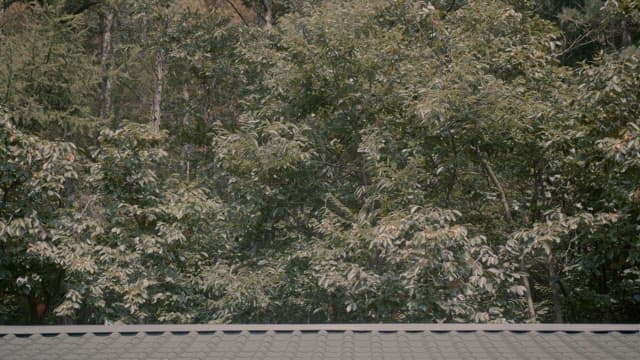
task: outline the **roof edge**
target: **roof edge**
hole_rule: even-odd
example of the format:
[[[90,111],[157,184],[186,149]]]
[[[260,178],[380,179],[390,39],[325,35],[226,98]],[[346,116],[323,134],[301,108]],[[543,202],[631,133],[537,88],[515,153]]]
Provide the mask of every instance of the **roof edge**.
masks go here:
[[[120,333],[143,332],[201,332],[224,331],[376,331],[436,331],[491,331],[536,332],[640,332],[640,324],[466,324],[444,323],[439,324],[427,323],[412,323],[382,324],[358,323],[356,324],[187,324],[183,325],[174,324],[116,325],[54,325],[32,326],[0,326],[0,334],[4,335],[13,334],[62,334],[85,333]]]

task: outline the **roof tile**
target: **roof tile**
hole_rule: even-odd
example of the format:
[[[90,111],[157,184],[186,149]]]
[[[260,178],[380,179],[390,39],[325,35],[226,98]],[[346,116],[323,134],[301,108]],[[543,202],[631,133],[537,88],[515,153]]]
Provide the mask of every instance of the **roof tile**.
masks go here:
[[[12,360],[23,359],[165,359],[189,360],[194,359],[315,359],[319,360],[338,359],[523,359],[562,359],[605,358],[636,359],[640,353],[640,325],[551,326],[471,325],[464,324],[459,326],[418,324],[398,325],[361,325],[271,325],[231,325],[227,326],[213,325],[120,326],[112,327],[81,326],[61,327],[0,327],[0,359]]]

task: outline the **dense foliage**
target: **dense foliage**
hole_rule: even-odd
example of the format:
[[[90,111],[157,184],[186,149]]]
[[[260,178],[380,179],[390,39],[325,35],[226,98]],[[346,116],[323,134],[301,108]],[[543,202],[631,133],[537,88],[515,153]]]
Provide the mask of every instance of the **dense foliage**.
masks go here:
[[[640,3],[636,0],[441,0],[310,0],[220,1],[156,0],[60,0],[39,2],[3,1],[0,13],[0,323],[319,322],[536,322],[640,322]]]

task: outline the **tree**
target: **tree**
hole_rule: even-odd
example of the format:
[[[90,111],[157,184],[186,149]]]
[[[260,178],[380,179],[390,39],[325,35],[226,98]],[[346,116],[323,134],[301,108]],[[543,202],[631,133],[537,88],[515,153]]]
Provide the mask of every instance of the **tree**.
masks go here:
[[[122,320],[129,322],[156,321],[189,322],[198,318],[198,305],[193,303],[196,291],[192,283],[207,264],[217,259],[222,250],[215,237],[223,228],[217,221],[222,214],[220,205],[196,185],[181,184],[175,179],[163,176],[160,167],[167,154],[160,146],[166,135],[151,133],[146,125],[127,124],[118,130],[103,130],[99,139],[101,147],[95,155],[97,160],[87,176],[84,196],[75,207],[83,211],[70,213],[60,221],[69,229],[61,238],[56,251],[47,251],[40,255],[58,262],[70,265],[65,279],[67,288],[64,301],[56,307],[56,314],[84,322],[98,322]]]
[[[303,216],[320,225],[328,212],[344,216],[343,223],[329,222],[337,234],[332,242],[318,224],[311,242],[318,253],[323,248],[335,249],[337,254],[355,250],[351,239],[362,239],[362,247],[372,253],[370,257],[397,264],[415,259],[384,258],[371,243],[373,234],[386,222],[419,222],[410,213],[411,207],[432,208],[431,204],[441,204],[442,187],[438,188],[438,157],[448,150],[451,138],[446,126],[449,121],[461,127],[462,143],[483,145],[476,138],[498,130],[487,128],[478,118],[478,129],[463,122],[472,110],[446,104],[452,112],[439,115],[423,106],[427,100],[436,107],[438,99],[450,99],[452,92],[442,85],[448,83],[460,87],[455,101],[469,98],[468,82],[485,80],[499,89],[487,88],[491,103],[511,110],[515,105],[499,103],[499,99],[512,88],[487,77],[481,64],[478,73],[468,74],[474,66],[472,55],[461,50],[459,63],[445,58],[450,34],[440,21],[443,15],[434,8],[407,1],[392,4],[352,2],[347,4],[330,2],[306,16],[281,19],[279,34],[250,56],[252,60],[270,66],[261,88],[257,89],[263,97],[234,132],[219,134],[214,145],[218,153],[225,155],[221,164],[230,185],[261,190],[258,194],[278,194],[276,199],[257,195],[262,205],[251,213],[262,214],[253,220],[258,231],[243,236],[249,237],[262,236],[271,224],[284,223],[269,244],[288,244],[287,238],[297,239],[310,231],[286,218],[297,218],[290,204],[302,203]],[[301,253],[297,258],[314,265],[317,273],[341,274],[353,284],[356,278],[347,275],[352,265],[373,279],[386,271],[391,274],[386,283],[374,286],[358,299],[341,279],[339,290],[325,279],[315,287],[319,297],[330,304],[318,309],[331,321],[351,319],[370,320],[398,316],[402,313],[398,304],[385,310],[374,310],[376,299],[403,298],[389,288],[407,269],[381,265],[376,271],[376,260],[365,262],[333,257],[330,252],[315,259]],[[474,307],[470,297],[467,303],[448,311],[425,306],[412,319],[453,319],[458,317],[478,320],[499,317],[503,310],[496,306],[490,315]],[[458,248],[461,255],[480,251],[483,243],[460,228],[460,234],[442,240],[443,251],[449,245]],[[472,281],[472,270],[464,268],[465,261],[459,260],[451,271],[461,275],[460,282],[452,281],[451,289],[483,286]],[[301,148],[310,159],[287,167],[302,172],[295,177],[283,175],[277,164],[294,158]],[[449,24],[477,22],[476,9],[471,7]],[[478,40],[462,36],[462,26],[456,41],[469,41],[470,51],[482,51]],[[515,12],[500,25],[514,26],[513,37],[518,35],[519,15]],[[268,160],[266,168],[257,154],[287,154],[286,158]],[[471,148],[460,150],[469,154],[470,166],[477,164],[477,149]],[[534,46],[545,47],[548,39],[542,32],[547,29],[539,24],[540,38]],[[414,231],[440,231],[424,220]],[[493,117],[488,104],[481,104],[479,116]],[[417,236],[410,231],[397,240],[399,246]],[[428,300],[442,305],[448,300],[434,295]],[[506,10],[496,6],[493,15],[499,19]],[[284,218],[275,215],[280,207],[291,214]],[[322,262],[335,263],[334,268],[321,267]],[[509,282],[515,279],[494,268]],[[302,188],[297,184],[299,179],[309,179]],[[516,68],[513,77],[527,71]],[[528,52],[531,43],[519,45]],[[445,123],[430,116],[444,116]],[[299,141],[296,134],[305,134],[305,139]],[[435,88],[425,89],[423,84],[432,84]],[[495,127],[504,126],[498,117]],[[349,315],[354,308],[363,312]],[[506,288],[520,291],[510,283]],[[326,199],[334,199],[338,209]],[[389,256],[402,254],[389,250]],[[368,297],[372,303],[359,303]],[[436,185],[433,195],[428,188]],[[497,24],[494,32],[502,31]]]
[[[96,98],[92,93],[99,81],[97,68],[84,53],[83,43],[85,32],[84,15],[66,15],[61,4],[43,6],[35,5],[13,13],[12,17],[4,19],[13,25],[2,33],[3,50],[0,56],[3,65],[0,69],[0,101],[12,114],[12,122],[21,128],[48,139],[72,141],[77,144],[85,144],[89,135],[99,123],[90,116]]]
[[[0,204],[0,291],[3,295],[0,316],[1,322],[34,323],[41,323],[50,317],[52,309],[64,291],[65,266],[40,256],[40,249],[50,247],[65,230],[58,221],[61,215],[70,208],[71,202],[69,191],[70,183],[78,178],[74,162],[76,151],[72,144],[47,140],[21,132],[12,123],[13,117],[8,113],[3,111],[0,121]]]
[[[556,21],[562,31],[563,48],[559,55],[560,59],[567,64],[574,64],[583,60],[592,60],[600,50],[615,50],[631,45],[636,42],[640,33],[640,14],[637,1],[570,0],[558,1],[537,0],[529,3],[535,10],[546,18]]]

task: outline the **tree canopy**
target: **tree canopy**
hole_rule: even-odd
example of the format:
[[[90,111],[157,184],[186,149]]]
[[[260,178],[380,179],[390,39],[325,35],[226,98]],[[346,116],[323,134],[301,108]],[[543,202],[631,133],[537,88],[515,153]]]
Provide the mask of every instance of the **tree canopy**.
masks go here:
[[[201,0],[89,1],[53,0],[36,2],[3,1],[0,14],[0,323],[217,323],[400,322],[639,322],[640,310],[640,3],[636,0],[441,0],[312,0],[217,1]]]

